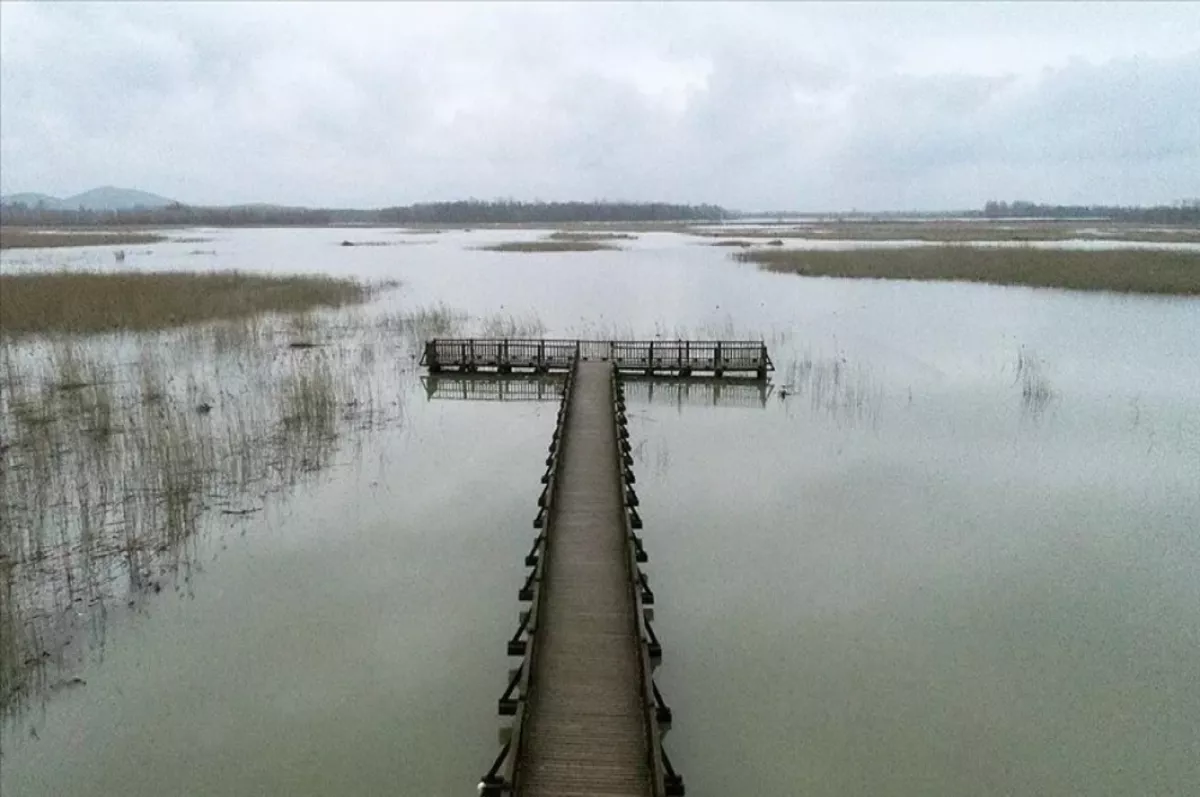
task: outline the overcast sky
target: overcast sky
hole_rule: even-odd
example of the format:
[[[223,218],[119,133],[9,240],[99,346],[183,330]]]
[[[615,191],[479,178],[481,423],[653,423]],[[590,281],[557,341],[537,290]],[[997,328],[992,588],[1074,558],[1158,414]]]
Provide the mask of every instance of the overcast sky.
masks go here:
[[[116,3],[20,3],[0,2],[0,192],[39,191],[63,197],[102,184],[141,188],[192,203],[268,202],[365,207],[462,197],[539,199],[594,198],[711,202],[742,209],[927,209],[977,207],[990,197],[1058,202],[1155,203],[1200,196],[1200,3],[1065,4],[586,4]]]

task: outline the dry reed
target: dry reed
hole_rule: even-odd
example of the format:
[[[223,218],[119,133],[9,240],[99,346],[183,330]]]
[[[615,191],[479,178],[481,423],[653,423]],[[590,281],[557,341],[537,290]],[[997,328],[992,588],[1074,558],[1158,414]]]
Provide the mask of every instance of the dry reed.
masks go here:
[[[0,274],[0,332],[12,335],[47,333],[87,334],[114,331],[155,330],[220,319],[237,319],[268,312],[296,312],[317,308],[338,307],[366,300],[374,289],[357,281],[321,276],[272,276],[230,272],[49,272]]]
[[[0,227],[0,249],[35,248],[56,248],[103,245],[156,243],[167,240],[167,236],[161,234],[130,230],[101,231],[97,230],[76,231],[68,230],[33,230],[15,227]]]
[[[1027,247],[986,248],[967,246],[933,246],[896,249],[863,249],[843,251],[749,250],[733,254],[739,261],[756,263],[765,270],[801,275],[863,279],[966,281],[1005,285],[1150,294],[1200,296],[1200,254],[1130,249],[1094,251],[1042,249]]]

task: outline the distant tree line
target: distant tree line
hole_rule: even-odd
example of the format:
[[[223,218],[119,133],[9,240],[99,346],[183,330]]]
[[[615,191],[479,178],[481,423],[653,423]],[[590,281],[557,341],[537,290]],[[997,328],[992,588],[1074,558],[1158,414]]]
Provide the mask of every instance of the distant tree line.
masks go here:
[[[142,226],[322,226],[336,224],[453,224],[604,222],[718,221],[732,215],[719,206],[658,203],[607,202],[533,202],[464,200],[460,201],[426,203],[369,210],[296,208],[267,205],[209,207],[174,204],[159,208],[138,208],[126,210],[63,210],[17,203],[0,205],[0,224],[22,226],[79,226],[83,227]]]
[[[1157,224],[1191,224],[1200,223],[1200,199],[1188,199],[1169,205],[1149,206],[1057,205],[1040,204],[1026,201],[988,201],[983,208],[983,216],[989,218],[1015,217],[1044,219],[1091,218]]]
[[[535,202],[462,200],[451,202],[439,202],[387,208],[379,211],[381,222],[397,224],[428,223],[461,224],[476,223],[648,222],[669,221],[719,221],[732,215],[720,206],[706,204],[694,205],[662,203],[602,202]]]

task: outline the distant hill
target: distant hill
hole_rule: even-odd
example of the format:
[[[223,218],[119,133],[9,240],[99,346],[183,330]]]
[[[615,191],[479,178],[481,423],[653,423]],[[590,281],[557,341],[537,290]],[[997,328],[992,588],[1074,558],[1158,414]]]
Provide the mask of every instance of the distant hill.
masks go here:
[[[61,201],[53,196],[32,192],[22,193],[0,196],[0,204],[11,205],[22,204],[31,208],[42,207],[49,210],[61,209]]]
[[[0,204],[10,205],[23,204],[30,208],[42,207],[48,209],[101,211],[128,210],[139,208],[152,209],[165,207],[175,204],[174,200],[144,191],[110,186],[102,186],[62,199],[39,193],[20,193],[0,197]]]

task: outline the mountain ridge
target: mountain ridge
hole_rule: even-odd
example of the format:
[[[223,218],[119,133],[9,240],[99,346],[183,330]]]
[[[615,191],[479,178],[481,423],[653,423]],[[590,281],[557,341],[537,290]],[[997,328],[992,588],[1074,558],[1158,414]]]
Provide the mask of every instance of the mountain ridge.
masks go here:
[[[165,207],[176,204],[175,200],[141,190],[106,185],[93,188],[65,198],[60,198],[38,192],[24,192],[0,196],[0,204],[10,205],[23,204],[29,207],[41,206],[48,210],[73,210],[82,209],[92,211],[130,210],[140,208],[150,209]]]

